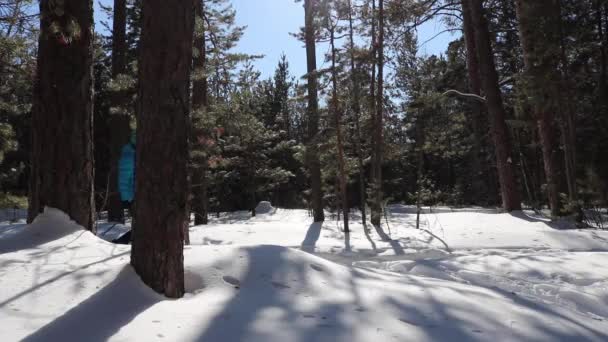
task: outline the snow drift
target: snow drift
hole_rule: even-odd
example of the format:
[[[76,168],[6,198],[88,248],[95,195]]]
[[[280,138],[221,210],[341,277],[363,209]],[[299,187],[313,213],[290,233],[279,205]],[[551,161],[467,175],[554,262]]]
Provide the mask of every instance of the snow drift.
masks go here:
[[[429,272],[423,276],[359,268],[343,265],[297,249],[286,247],[292,239],[287,235],[319,228],[319,241],[312,239],[325,254],[324,239],[335,243],[340,236],[331,226],[298,228],[300,223],[292,211],[291,223],[283,224],[284,246],[256,244],[241,245],[237,239],[229,242],[221,234],[213,244],[189,246],[185,250],[185,271],[187,295],[181,300],[167,300],[144,286],[129,265],[129,247],[110,244],[81,229],[60,212],[49,209],[30,226],[0,228],[0,276],[2,280],[0,295],[0,335],[3,341],[159,341],[232,341],[263,342],[374,341],[504,341],[523,340],[546,341],[604,341],[608,339],[608,324],[600,311],[591,316],[568,307],[542,302],[499,287],[487,287],[461,272],[499,272],[475,269],[474,257],[454,259],[452,254],[427,253],[425,258],[408,260],[416,264],[414,270],[428,264],[429,269],[447,268],[452,270],[439,278]],[[236,229],[251,229],[240,235],[245,239],[257,234],[265,238],[264,228],[278,234],[274,227],[284,216],[273,223],[259,219],[232,225]],[[213,228],[193,228],[193,233],[215,234],[227,226],[218,224]],[[527,262],[523,272],[540,267]],[[403,264],[402,270],[406,273],[411,265]],[[341,249],[338,253],[343,258],[349,256]],[[388,261],[379,258],[375,262],[379,265]],[[491,262],[497,265],[506,260],[500,259]]]

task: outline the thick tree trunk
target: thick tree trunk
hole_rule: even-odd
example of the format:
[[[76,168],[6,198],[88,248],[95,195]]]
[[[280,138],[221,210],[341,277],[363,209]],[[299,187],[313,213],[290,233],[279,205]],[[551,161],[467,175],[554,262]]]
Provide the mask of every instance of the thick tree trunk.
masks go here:
[[[204,145],[207,140],[202,129],[198,128],[197,122],[204,120],[204,116],[209,107],[208,84],[206,73],[207,60],[205,23],[203,19],[204,11],[204,0],[196,0],[196,15],[201,21],[202,29],[201,36],[195,36],[194,47],[198,53],[194,60],[194,69],[196,77],[193,83],[192,105],[195,116],[193,115],[193,123],[191,127],[193,134],[193,139],[192,144],[199,144],[202,149],[208,148]],[[193,185],[192,190],[193,195],[192,200],[192,210],[195,215],[195,225],[204,225],[208,224],[208,194],[207,171],[207,158],[203,157],[193,158],[192,177],[192,181]]]
[[[355,118],[355,128],[356,132],[355,141],[356,139],[355,145],[357,152],[357,160],[359,175],[359,185],[360,207],[363,225],[366,226],[366,190],[365,173],[361,131],[361,107],[359,98],[361,93],[360,88],[360,84],[357,76],[358,72],[356,67],[355,54],[354,32],[353,15],[352,1],[348,0],[349,20],[349,34],[351,74],[350,73],[353,94],[352,95],[352,108]]]
[[[371,223],[376,226],[380,226],[382,215],[382,206],[383,196],[382,191],[383,137],[384,93],[383,87],[384,83],[383,77],[384,59],[384,0],[379,0],[378,7],[378,29],[377,52],[377,66],[378,68],[377,81],[376,103],[374,116],[372,156],[372,196],[370,208],[371,210]]]
[[[108,220],[115,222],[124,222],[124,212],[118,188],[118,167],[122,146],[128,142],[129,138],[129,118],[128,113],[110,113],[109,125],[110,131],[110,165],[109,169],[110,175],[110,189],[108,195]],[[113,32],[112,33],[112,77],[115,79],[120,75],[125,73],[127,61],[127,53],[126,28],[127,22],[126,13],[127,9],[126,4],[126,0],[114,0]],[[120,92],[113,94],[113,101],[112,105],[116,108],[124,108],[125,102],[125,96]]]
[[[60,5],[48,0],[40,1],[41,32],[39,40],[37,78],[35,88],[34,109],[32,115],[32,140],[31,167],[28,220],[31,222],[46,206],[60,209],[69,215],[77,223],[90,230],[94,230],[94,171],[93,148],[93,10],[92,1],[67,0]]]
[[[305,40],[307,59],[308,109],[307,107],[308,123],[308,134],[306,154],[306,161],[309,169],[311,180],[311,201],[315,223],[324,221],[322,184],[321,179],[321,168],[318,149],[318,134],[319,124],[318,101],[318,80],[316,61],[316,37],[314,20],[316,11],[315,0],[304,0],[305,14]]]
[[[491,172],[488,164],[483,162],[487,157],[485,152],[488,146],[485,136],[489,128],[487,119],[484,115],[484,109],[481,103],[476,100],[470,103],[472,111],[468,119],[471,124],[474,139],[471,164],[472,168],[475,172],[472,179],[472,193],[478,196],[485,196],[488,203],[496,203],[497,189],[492,187],[489,181]],[[481,96],[481,81],[479,61],[477,45],[475,41],[475,32],[471,16],[469,1],[462,1],[462,5],[463,29],[467,53],[466,57],[466,61],[469,84],[469,93]]]
[[[487,105],[490,118],[490,127],[492,136],[494,141],[501,195],[504,210],[508,211],[521,210],[520,196],[515,177],[512,153],[512,149],[508,127],[505,120],[506,114],[503,105],[502,96],[499,85],[498,76],[495,65],[493,51],[488,26],[483,9],[482,0],[463,0],[469,1],[470,9],[470,13],[475,33],[475,41],[478,53],[482,87],[486,95]]]
[[[526,91],[533,104],[539,132],[543,155],[544,167],[547,185],[547,194],[552,217],[559,216],[561,207],[558,185],[558,153],[556,116],[560,115],[561,76],[559,71],[560,45],[559,22],[559,5],[558,0],[546,0],[528,1],[516,0],[515,4],[519,25],[520,38],[524,55],[526,82]]]
[[[189,80],[192,61],[192,47],[194,23],[194,1],[185,1],[148,0],[143,2],[142,15],[143,24],[140,44],[139,71],[140,84],[138,100],[139,104],[136,161],[136,200],[131,263],[144,282],[156,291],[172,298],[181,297],[184,293],[183,246],[183,229],[186,218],[188,182],[187,178],[189,101]]]
[[[338,176],[339,180],[343,217],[344,227],[344,232],[349,233],[349,206],[348,201],[347,178],[346,172],[343,142],[341,123],[341,115],[338,94],[338,88],[336,64],[335,30],[333,26],[330,30],[331,58],[332,68],[332,109],[334,116],[334,120],[336,132],[337,148],[339,172]]]

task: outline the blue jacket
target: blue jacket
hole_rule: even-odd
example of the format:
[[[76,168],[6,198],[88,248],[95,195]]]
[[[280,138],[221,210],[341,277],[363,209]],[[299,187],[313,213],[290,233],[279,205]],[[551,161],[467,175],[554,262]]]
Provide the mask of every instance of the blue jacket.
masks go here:
[[[131,142],[123,146],[118,167],[118,184],[121,200],[124,201],[132,202],[134,198],[135,176],[135,147]]]

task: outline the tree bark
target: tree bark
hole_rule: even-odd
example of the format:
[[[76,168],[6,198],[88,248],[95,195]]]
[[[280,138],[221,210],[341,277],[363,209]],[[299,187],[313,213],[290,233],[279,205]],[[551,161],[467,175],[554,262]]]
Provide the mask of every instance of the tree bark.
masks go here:
[[[32,147],[28,221],[30,222],[47,206],[62,210],[78,223],[87,229],[94,230],[94,173],[93,140],[93,1],[67,0],[60,6],[49,0],[41,0],[40,5],[41,18],[34,106],[32,117]]]
[[[561,76],[559,70],[560,42],[559,27],[559,5],[556,0],[546,0],[528,1],[516,0],[515,2],[525,66],[526,86],[526,92],[534,107],[534,112],[538,127],[543,156],[544,169],[547,183],[547,194],[552,217],[559,216],[561,207],[558,185],[558,163],[557,124],[555,118],[560,114]]]
[[[319,222],[324,221],[323,198],[321,176],[321,169],[318,148],[318,136],[319,123],[318,100],[318,80],[316,61],[316,33],[314,20],[316,12],[315,0],[304,0],[305,16],[305,40],[307,59],[307,70],[308,104],[307,110],[308,122],[308,137],[306,153],[306,157],[311,179],[311,198],[314,221]]]
[[[608,55],[607,48],[608,43],[605,38],[606,35],[604,29],[605,24],[604,21],[604,12],[608,5],[605,0],[596,0],[596,16],[598,32],[598,39],[600,42],[600,59],[599,92],[602,106],[607,107],[608,105],[608,76],[607,59]],[[601,6],[603,2],[606,6]]]
[[[496,201],[497,190],[491,186],[489,181],[491,172],[489,165],[483,162],[486,157],[487,142],[485,137],[489,130],[487,118],[484,115],[484,109],[482,104],[477,101],[472,101],[471,106],[472,112],[469,118],[473,132],[474,141],[473,146],[471,167],[475,172],[472,181],[472,193],[481,196],[485,194],[486,200],[491,203]],[[469,84],[469,93],[481,96],[481,92],[482,86],[477,45],[475,41],[475,32],[471,16],[469,1],[462,1],[462,10],[464,38],[467,52],[466,57],[466,62]]]
[[[358,72],[356,67],[355,52],[353,14],[352,0],[348,0],[349,39],[350,51],[350,62],[351,72],[350,74],[353,94],[352,95],[352,110],[355,117],[355,128],[356,132],[355,141],[355,147],[357,151],[357,160],[359,175],[359,185],[360,207],[363,225],[366,226],[366,193],[365,170],[363,161],[364,157],[363,154],[361,130],[361,107],[359,98],[361,93],[359,80],[357,76]]]
[[[184,295],[183,243],[183,230],[187,207],[188,175],[187,167],[188,155],[189,81],[192,58],[194,19],[194,1],[184,1],[148,0],[143,2],[142,15],[142,29],[139,60],[139,110],[137,120],[138,131],[136,149],[136,193],[133,241],[131,256],[131,263],[144,282],[156,291],[176,299]]]
[[[573,107],[569,100],[559,106],[563,108],[560,127],[562,134],[562,142],[564,153],[564,160],[569,198],[573,211],[576,212],[578,222],[582,221],[583,217],[581,209],[578,203],[577,168],[576,128],[576,122]],[[565,34],[563,29],[561,0],[558,1],[558,20],[560,52],[560,59],[562,79],[560,90],[566,93],[571,91],[570,82],[566,81],[570,79],[569,70],[569,64],[567,56],[567,46],[565,40]],[[560,95],[560,103],[565,96]]]
[[[331,55],[332,71],[332,109],[334,116],[334,120],[336,132],[338,162],[339,180],[344,227],[344,232],[349,233],[349,206],[348,201],[347,178],[345,167],[345,163],[343,141],[341,125],[341,111],[338,96],[338,86],[336,64],[335,30],[335,27],[330,27],[330,34]]]
[[[206,74],[207,59],[205,21],[203,20],[204,10],[204,0],[196,0],[196,16],[201,18],[202,32],[200,37],[196,36],[194,42],[194,47],[198,52],[199,55],[194,59],[194,68],[196,77],[193,83],[192,104],[193,110],[196,116],[191,127],[193,131],[193,139],[192,144],[199,144],[202,149],[206,148],[205,143],[207,140],[205,136],[205,132],[197,126],[196,122],[204,120],[204,115],[209,108],[208,82]],[[208,194],[207,171],[207,157],[200,157],[193,160],[194,164],[192,171],[192,181],[194,185],[192,189],[193,196],[192,201],[192,210],[195,215],[195,225],[204,225],[208,224]]]
[[[109,119],[110,135],[110,160],[111,164],[109,168],[110,176],[110,188],[108,202],[108,221],[117,222],[124,222],[124,212],[121,199],[118,190],[118,167],[122,146],[128,142],[130,129],[129,124],[130,119],[127,113],[117,112],[119,113],[110,113]],[[126,13],[127,9],[126,4],[126,0],[114,0],[113,32],[112,33],[112,76],[114,80],[126,71],[127,55],[126,27],[127,23]],[[123,108],[125,104],[125,95],[120,92],[112,95],[114,108]]]
[[[490,118],[490,129],[494,141],[501,195],[504,211],[521,210],[520,196],[516,181],[513,163],[512,150],[508,127],[505,120],[506,116],[496,69],[487,21],[485,17],[482,0],[464,0],[469,2],[471,19],[475,33],[475,41],[478,53],[482,87],[486,95],[486,103]]]
[[[371,126],[373,130],[376,125],[376,108],[377,104],[376,99],[376,68],[378,60],[377,57],[376,16],[376,0],[372,0],[371,19],[371,30],[370,34],[371,38],[370,57],[371,64],[370,81],[369,107]],[[372,132],[371,141],[372,146],[370,158],[372,162],[370,169],[370,175],[369,179],[370,187],[368,197],[373,197],[373,189],[375,178],[375,173],[374,160],[375,156],[373,148],[375,141],[375,137],[374,132]],[[373,205],[373,198],[368,198],[370,209],[370,212]]]
[[[384,0],[379,0],[378,5],[378,29],[377,52],[377,65],[378,69],[377,80],[377,89],[375,101],[376,101],[374,117],[373,133],[372,160],[372,187],[371,214],[371,223],[375,226],[380,226],[382,217],[382,203],[383,199],[382,186],[383,140],[384,92],[383,72],[384,64]]]

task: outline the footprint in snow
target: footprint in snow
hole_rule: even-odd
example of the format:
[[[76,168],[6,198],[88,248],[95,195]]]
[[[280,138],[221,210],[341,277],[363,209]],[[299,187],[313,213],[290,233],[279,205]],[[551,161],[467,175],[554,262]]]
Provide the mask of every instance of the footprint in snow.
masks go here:
[[[280,282],[272,281],[271,283],[275,288],[280,289],[286,289],[291,288],[291,287],[287,285]]]
[[[314,270],[319,272],[323,272],[324,270],[322,266],[315,264],[311,264],[310,267]]]
[[[223,276],[223,280],[228,284],[233,286],[238,289],[239,287],[240,289],[240,282],[237,278],[230,276]]]
[[[400,321],[407,324],[415,326],[419,326],[422,324],[403,318],[399,318],[399,322]]]
[[[404,318],[399,318],[399,321],[413,326],[424,327],[430,327],[428,328],[436,327],[436,325],[431,323],[423,322],[418,322],[414,321]]]

